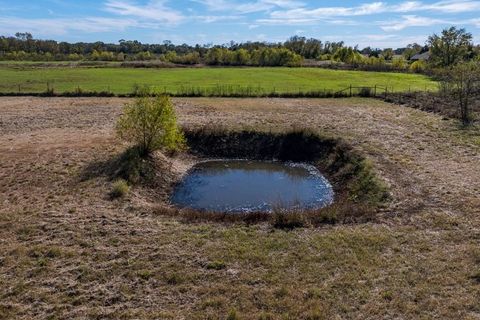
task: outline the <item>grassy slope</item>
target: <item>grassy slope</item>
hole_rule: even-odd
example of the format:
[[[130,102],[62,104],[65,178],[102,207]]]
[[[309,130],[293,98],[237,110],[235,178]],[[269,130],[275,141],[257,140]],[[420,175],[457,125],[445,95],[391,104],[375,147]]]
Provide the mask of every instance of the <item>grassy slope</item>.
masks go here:
[[[26,68],[22,70],[0,66],[0,92],[17,92],[19,85],[22,92],[41,92],[46,90],[47,82],[54,86],[56,92],[72,91],[78,87],[87,91],[101,91],[108,90],[118,94],[130,93],[134,84],[148,84],[164,89],[171,93],[175,93],[182,87],[213,87],[217,85],[221,85],[261,87],[267,91],[287,92],[332,90],[336,91],[344,89],[350,85],[357,86],[383,86],[387,85],[396,91],[436,89],[436,83],[421,75],[396,73],[380,73],[356,71],[342,71],[312,68],[208,68],[194,69],[190,68],[180,69],[134,69],[112,68],[60,68],[42,69]]]

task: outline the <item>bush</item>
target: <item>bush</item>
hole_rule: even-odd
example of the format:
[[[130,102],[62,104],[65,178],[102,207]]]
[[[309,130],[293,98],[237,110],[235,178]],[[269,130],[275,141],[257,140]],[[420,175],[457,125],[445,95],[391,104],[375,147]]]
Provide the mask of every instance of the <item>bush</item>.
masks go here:
[[[409,68],[410,71],[416,73],[421,73],[425,71],[427,67],[427,66],[426,62],[422,60],[419,60],[412,63]]]
[[[407,69],[408,65],[407,62],[404,57],[400,57],[396,58],[393,58],[392,63],[393,68],[397,70],[403,70]]]
[[[110,195],[113,198],[119,198],[124,196],[129,192],[129,188],[128,184],[125,180],[121,179],[117,179],[113,184],[113,187],[111,192]]]
[[[228,314],[227,319],[228,320],[237,320],[241,318],[238,315],[236,310],[235,309],[231,309]]]
[[[364,97],[371,97],[372,95],[371,88],[367,87],[362,87],[364,88],[361,88],[359,92],[359,96]]]
[[[306,218],[304,212],[298,211],[292,210],[294,211],[282,210],[279,209],[274,211],[272,214],[272,225],[274,228],[288,230],[292,230],[296,228],[303,228],[306,224]]]
[[[144,92],[134,103],[128,104],[124,107],[123,114],[119,119],[116,125],[116,130],[119,137],[124,140],[135,144],[143,157],[147,156],[153,152],[162,148],[171,151],[184,147],[184,137],[178,125],[173,105],[169,96],[163,96],[148,97],[148,93]]]
[[[210,270],[221,270],[226,268],[226,266],[225,262],[218,260],[211,262],[207,264],[206,268]]]

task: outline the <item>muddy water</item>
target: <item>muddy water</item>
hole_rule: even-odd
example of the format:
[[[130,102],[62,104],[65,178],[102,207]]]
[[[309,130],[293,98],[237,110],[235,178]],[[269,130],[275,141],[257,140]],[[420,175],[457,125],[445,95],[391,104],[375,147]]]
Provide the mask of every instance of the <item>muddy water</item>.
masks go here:
[[[217,212],[233,212],[271,211],[275,207],[311,209],[323,207],[333,202],[334,193],[330,184],[315,167],[307,164],[258,161],[234,160],[220,160],[203,162],[195,166],[176,187],[170,201],[177,206]]]

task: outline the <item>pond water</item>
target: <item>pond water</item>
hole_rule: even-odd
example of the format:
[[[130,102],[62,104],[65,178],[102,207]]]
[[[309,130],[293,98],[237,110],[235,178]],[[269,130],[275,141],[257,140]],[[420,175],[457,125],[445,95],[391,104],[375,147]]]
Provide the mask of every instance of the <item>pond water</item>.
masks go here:
[[[176,187],[171,198],[172,203],[181,207],[188,207],[199,210],[219,212],[241,212],[270,211],[274,208],[290,208],[313,209],[327,206],[333,202],[334,193],[331,185],[314,166],[302,163],[288,163],[269,161],[219,160],[199,163],[192,169]]]

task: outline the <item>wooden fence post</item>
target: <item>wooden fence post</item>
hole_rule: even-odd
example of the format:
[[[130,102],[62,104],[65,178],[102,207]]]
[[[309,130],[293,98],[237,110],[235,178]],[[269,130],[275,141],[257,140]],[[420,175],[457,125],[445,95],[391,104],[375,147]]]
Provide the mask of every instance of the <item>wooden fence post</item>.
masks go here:
[[[350,97],[352,97],[352,86],[350,83]]]
[[[375,85],[374,88],[374,99],[376,97],[377,91],[377,85]]]

